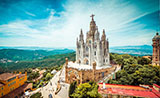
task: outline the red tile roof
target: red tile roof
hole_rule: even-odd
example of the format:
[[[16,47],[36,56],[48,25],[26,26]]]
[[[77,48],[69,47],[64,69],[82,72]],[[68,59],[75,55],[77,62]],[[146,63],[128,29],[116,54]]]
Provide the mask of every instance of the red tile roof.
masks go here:
[[[159,88],[160,88],[160,86],[156,84],[152,84],[155,86]]]
[[[144,97],[155,98],[159,98],[159,96],[153,92],[148,89],[138,86],[124,85],[110,84],[105,84],[106,88],[107,89],[103,89],[103,84],[101,83],[98,84],[99,86],[98,92],[102,94],[107,94],[120,95],[129,96]]]

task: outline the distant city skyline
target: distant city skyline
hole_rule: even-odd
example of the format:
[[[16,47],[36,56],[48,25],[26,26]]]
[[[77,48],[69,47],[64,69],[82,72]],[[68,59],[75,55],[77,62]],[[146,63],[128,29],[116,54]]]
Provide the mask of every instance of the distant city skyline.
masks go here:
[[[0,21],[0,46],[27,46],[50,47],[76,47],[76,39],[80,33],[80,29],[82,29],[85,36],[87,31],[89,31],[89,24],[91,20],[90,14],[94,14],[95,15],[94,19],[101,35],[102,35],[102,30],[105,28],[106,36],[109,40],[110,46],[117,46],[140,45],[151,45],[153,36],[156,34],[157,30],[160,31],[160,10],[159,6],[160,4],[159,0],[0,0],[0,10],[1,14]]]

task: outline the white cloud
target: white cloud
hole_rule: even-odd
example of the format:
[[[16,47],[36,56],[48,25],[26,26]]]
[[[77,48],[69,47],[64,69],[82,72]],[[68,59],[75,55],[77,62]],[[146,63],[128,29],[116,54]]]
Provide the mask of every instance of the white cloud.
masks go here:
[[[53,9],[48,9],[47,7],[47,11],[51,11],[50,12],[49,16],[45,19],[29,20],[18,20],[11,22],[8,24],[0,25],[0,32],[4,33],[5,35],[12,36],[17,36],[17,38],[9,38],[5,38],[9,41],[0,41],[1,44],[10,45],[16,43],[16,45],[30,45],[34,46],[65,47],[75,47],[76,39],[79,35],[81,27],[83,30],[85,36],[87,34],[86,33],[89,29],[89,25],[91,18],[89,17],[92,13],[95,14],[95,20],[101,34],[102,34],[102,30],[105,29],[106,33],[109,38],[110,44],[112,46],[129,45],[150,44],[150,39],[151,33],[147,32],[153,32],[153,30],[143,30],[144,24],[134,23],[131,22],[149,13],[153,12],[153,10],[147,13],[143,11],[139,10],[137,10],[135,6],[129,2],[124,3],[120,2],[117,0],[111,0],[107,2],[105,1],[107,0],[102,0],[102,2],[96,2],[72,1],[72,0],[63,5],[65,9],[65,11],[61,12],[59,18],[53,15],[57,12]],[[143,36],[137,36],[137,34],[141,34],[142,32],[146,32],[149,33]],[[27,14],[33,16],[35,15],[28,12]],[[133,37],[128,35],[129,34],[133,34]],[[139,38],[138,39],[137,38],[135,42],[135,37]],[[23,41],[21,39],[24,37]],[[14,43],[13,39],[16,41]],[[133,33],[134,33],[135,31],[135,35]]]
[[[34,14],[26,11],[25,13],[31,16],[37,16]]]

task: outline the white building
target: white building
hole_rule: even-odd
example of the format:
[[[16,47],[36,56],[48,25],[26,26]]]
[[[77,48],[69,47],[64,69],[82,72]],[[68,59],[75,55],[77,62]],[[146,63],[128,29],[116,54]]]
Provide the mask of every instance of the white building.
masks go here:
[[[109,44],[108,39],[106,40],[105,30],[103,30],[103,33],[101,39],[100,38],[100,34],[98,30],[98,27],[97,27],[95,22],[93,18],[94,16],[95,15],[91,15],[92,19],[90,23],[90,30],[87,32],[86,37],[86,41],[84,41],[84,37],[82,29],[81,30],[79,37],[79,41],[77,37],[76,59],[76,62],[80,64],[89,65],[91,66],[93,62],[96,62],[96,65],[99,67],[105,66],[109,66],[110,65],[109,48]]]

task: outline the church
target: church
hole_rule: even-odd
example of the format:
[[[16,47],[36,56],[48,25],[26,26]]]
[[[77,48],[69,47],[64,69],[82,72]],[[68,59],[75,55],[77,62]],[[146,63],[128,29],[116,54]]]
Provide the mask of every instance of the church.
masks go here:
[[[94,20],[94,15],[91,15],[90,29],[86,34],[86,40],[84,40],[84,37],[82,29],[80,30],[80,34],[78,39],[77,37],[76,48],[76,60],[75,62],[69,61],[66,58],[65,69],[65,82],[68,83],[73,83],[71,82],[76,81],[80,84],[81,83],[87,82],[91,80],[93,80],[97,82],[100,80],[102,80],[105,76],[109,74],[113,71],[114,67],[110,65],[109,45],[109,41],[106,38],[105,30],[103,30],[101,38],[100,39],[100,34],[98,30],[98,26],[96,26],[96,22]]]

